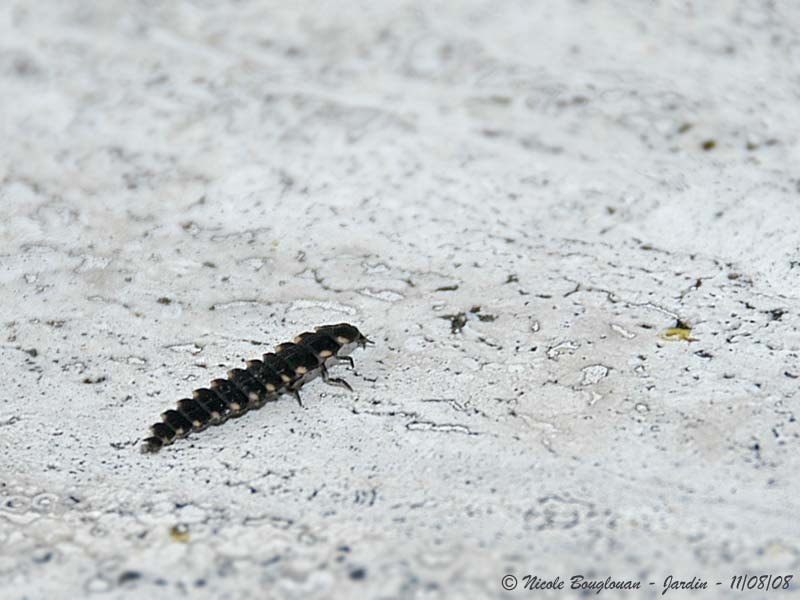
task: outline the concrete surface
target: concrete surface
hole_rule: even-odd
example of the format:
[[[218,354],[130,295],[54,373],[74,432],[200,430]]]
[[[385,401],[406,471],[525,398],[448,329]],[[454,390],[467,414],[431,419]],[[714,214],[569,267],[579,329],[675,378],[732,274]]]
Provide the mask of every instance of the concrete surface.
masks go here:
[[[645,586],[628,594],[606,590],[599,597],[659,598],[665,577],[709,580],[707,591],[671,591],[668,597],[781,598],[790,592],[730,592],[736,574],[800,574],[798,451],[800,152],[799,140],[800,6],[787,2],[581,2],[317,3],[6,0],[0,7],[0,261],[2,321],[0,416],[0,598],[514,598],[534,592],[501,590],[503,575],[637,579]],[[356,393],[311,382],[303,410],[287,399],[147,457],[136,446],[158,414],[195,388],[315,324],[350,320],[380,343],[356,354],[356,372],[339,368]],[[582,597],[568,590],[539,597]]]

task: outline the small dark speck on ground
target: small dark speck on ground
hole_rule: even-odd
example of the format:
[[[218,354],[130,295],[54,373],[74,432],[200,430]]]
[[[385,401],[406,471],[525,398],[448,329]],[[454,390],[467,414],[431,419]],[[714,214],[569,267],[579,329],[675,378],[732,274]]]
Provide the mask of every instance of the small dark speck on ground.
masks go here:
[[[45,563],[49,562],[52,558],[54,553],[50,552],[45,552],[45,553],[34,557],[33,560],[37,563]]]
[[[365,579],[366,575],[366,569],[362,567],[351,569],[350,574],[350,578],[357,581]]]
[[[777,309],[773,309],[764,311],[770,318],[770,320],[776,321],[781,319],[786,312],[785,310],[779,308]]]
[[[168,305],[172,303],[173,302],[171,298],[165,297],[161,297],[159,298],[158,298],[157,302],[164,305]]]
[[[124,571],[119,575],[118,580],[118,584],[123,584],[130,581],[134,581],[140,579],[142,575],[136,571]]]
[[[451,333],[456,334],[460,333],[463,329],[467,322],[467,318],[465,313],[461,312],[453,315],[445,315],[440,318],[450,320],[451,328]]]
[[[716,146],[716,141],[712,139],[709,139],[702,142],[701,147],[704,151],[709,151],[713,150]]]

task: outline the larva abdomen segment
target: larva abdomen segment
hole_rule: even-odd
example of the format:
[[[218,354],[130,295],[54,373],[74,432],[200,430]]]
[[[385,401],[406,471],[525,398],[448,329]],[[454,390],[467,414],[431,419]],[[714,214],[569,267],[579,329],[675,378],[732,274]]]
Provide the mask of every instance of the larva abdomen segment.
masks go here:
[[[176,408],[162,412],[162,421],[151,426],[152,435],[143,440],[142,452],[155,452],[192,432],[199,431],[210,425],[220,424],[230,417],[236,417],[251,409],[260,407],[266,402],[277,399],[281,393],[290,393],[300,402],[298,391],[301,386],[321,373],[325,382],[350,388],[346,381],[328,376],[326,365],[327,359],[344,359],[353,364],[348,352],[357,346],[364,347],[371,342],[352,325],[344,323],[317,327],[314,332],[304,332],[295,337],[293,342],[280,344],[273,353],[265,353],[261,360],[247,361],[245,369],[233,369],[228,372],[228,379],[214,379],[209,387],[194,390],[192,397],[179,400]],[[328,367],[337,361],[330,361]]]
[[[251,360],[246,363],[246,370],[265,387],[266,391],[271,394],[276,396],[282,392],[286,384],[280,376],[271,368],[259,360]]]
[[[179,411],[172,409],[166,411],[161,415],[164,422],[168,424],[176,433],[176,437],[183,437],[189,433],[192,429],[192,423],[183,415]]]
[[[171,443],[176,437],[176,432],[168,425],[164,422],[159,422],[151,426],[151,429],[153,436],[158,438],[165,444]]]
[[[308,350],[302,346],[294,343],[285,343],[279,345],[276,349],[276,354],[285,361],[292,373],[293,377],[293,382],[305,376],[311,371],[319,367],[320,362],[316,356]]]
[[[276,373],[280,377],[284,387],[290,386],[294,380],[294,373],[288,364],[281,357],[274,353],[267,353],[262,356],[262,364]]]
[[[226,379],[216,379],[211,382],[210,389],[216,393],[229,407],[228,416],[233,417],[240,416],[247,406],[249,402],[246,396],[230,381]]]
[[[295,337],[294,342],[302,346],[317,356],[321,363],[334,356],[341,346],[333,337],[327,334],[316,332],[315,333],[306,332]]]
[[[206,427],[212,420],[212,416],[202,405],[196,398],[186,398],[177,401],[177,409],[192,425],[192,431],[200,431]]]
[[[240,390],[247,403],[239,407],[238,412],[243,412],[249,409],[260,406],[266,398],[267,392],[264,386],[248,372],[242,369],[233,369],[227,372],[228,379]]]
[[[215,393],[211,389],[201,388],[193,391],[193,399],[197,400],[204,410],[210,414],[212,424],[216,424],[226,420],[230,411],[230,405],[226,403]]]

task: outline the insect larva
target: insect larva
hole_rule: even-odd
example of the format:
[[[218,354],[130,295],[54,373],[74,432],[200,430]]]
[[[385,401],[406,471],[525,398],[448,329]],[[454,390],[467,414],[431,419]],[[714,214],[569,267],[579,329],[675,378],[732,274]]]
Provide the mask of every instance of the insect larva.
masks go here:
[[[207,388],[193,390],[192,397],[179,400],[175,409],[170,409],[161,414],[162,421],[150,426],[152,435],[143,441],[142,452],[155,452],[178,439],[238,416],[278,398],[282,393],[290,394],[302,405],[298,390],[306,383],[319,375],[327,383],[352,389],[345,380],[329,377],[328,367],[341,361],[354,365],[350,352],[357,347],[364,347],[371,342],[354,326],[346,323],[318,326],[314,332],[302,332],[290,342],[278,345],[273,353],[265,353],[262,358],[248,361],[244,369],[236,368],[227,372],[227,379],[214,379]]]

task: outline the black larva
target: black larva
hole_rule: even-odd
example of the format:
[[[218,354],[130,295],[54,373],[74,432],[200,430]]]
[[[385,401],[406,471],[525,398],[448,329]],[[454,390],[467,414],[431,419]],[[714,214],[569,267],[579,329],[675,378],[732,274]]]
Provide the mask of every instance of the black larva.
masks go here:
[[[259,360],[248,361],[243,369],[239,368],[228,370],[227,379],[214,379],[209,387],[194,390],[191,398],[178,400],[176,408],[162,412],[162,421],[150,426],[152,436],[145,439],[141,448],[142,452],[157,452],[164,446],[193,432],[201,431],[210,425],[220,424],[229,418],[237,417],[252,409],[258,408],[286,393],[291,395],[302,405],[299,394],[302,385],[319,375],[327,383],[353,390],[345,380],[329,377],[328,367],[341,361],[354,365],[349,353],[356,347],[364,347],[371,342],[353,325],[342,323],[317,327],[314,332],[304,332],[294,338],[293,342],[278,345],[273,353],[267,353]]]

